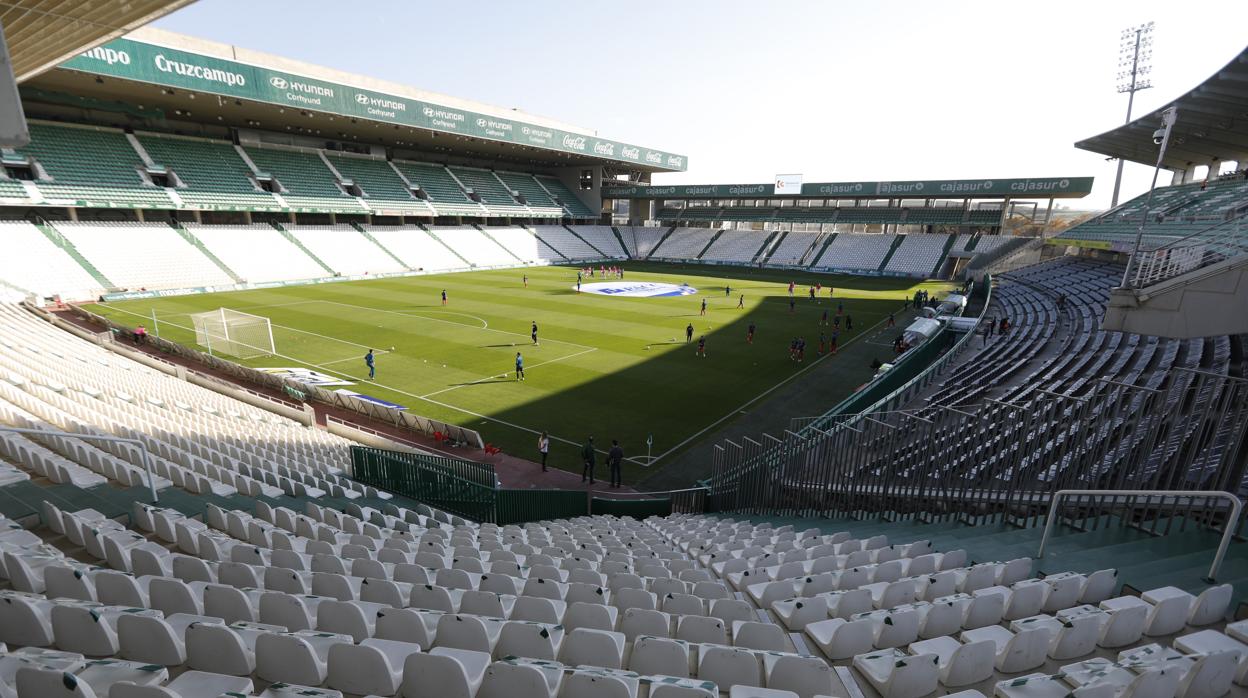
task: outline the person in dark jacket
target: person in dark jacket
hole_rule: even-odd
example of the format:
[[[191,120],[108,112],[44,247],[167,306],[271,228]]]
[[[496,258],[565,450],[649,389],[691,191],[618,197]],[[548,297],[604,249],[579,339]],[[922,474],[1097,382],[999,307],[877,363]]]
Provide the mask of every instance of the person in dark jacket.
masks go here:
[[[620,487],[622,484],[621,468],[623,456],[623,451],[619,444],[618,440],[612,440],[612,448],[610,449],[607,457],[610,470],[610,482],[612,487]]]
[[[596,452],[591,434],[583,446],[582,451],[583,467],[582,482],[588,481],[591,485],[595,483],[594,474],[594,470],[596,463]]]

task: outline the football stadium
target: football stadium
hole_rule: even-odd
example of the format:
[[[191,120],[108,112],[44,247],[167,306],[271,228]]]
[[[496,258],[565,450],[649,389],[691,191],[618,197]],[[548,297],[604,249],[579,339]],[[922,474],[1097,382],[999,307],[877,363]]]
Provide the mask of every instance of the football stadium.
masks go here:
[[[347,46],[318,46],[314,62],[165,29],[181,10],[230,13],[214,0],[16,0],[0,4],[0,695],[0,698],[414,697],[418,698],[1248,698],[1248,65],[1247,47],[1205,80],[1166,92],[1173,99],[1114,128],[1090,119],[1071,149],[1151,172],[1146,192],[1082,171],[1049,171],[1016,156],[1016,170],[970,176],[950,162],[944,178],[863,177],[835,180],[765,171],[731,184],[673,138],[647,145],[545,115],[424,89],[420,70],[402,83],[339,67]],[[1123,32],[1123,94],[1148,88],[1152,22]],[[579,108],[569,86],[519,54],[508,69]],[[667,104],[670,119],[696,118],[701,107]],[[657,105],[630,98],[610,108],[639,114]],[[733,146],[766,150],[762,137]]]

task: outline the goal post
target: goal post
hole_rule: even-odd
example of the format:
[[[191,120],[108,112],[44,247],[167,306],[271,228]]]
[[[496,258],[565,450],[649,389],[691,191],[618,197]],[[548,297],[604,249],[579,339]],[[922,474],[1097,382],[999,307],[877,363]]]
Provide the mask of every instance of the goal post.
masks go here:
[[[206,348],[210,354],[220,353],[244,359],[276,354],[271,325],[268,318],[222,307],[216,310],[191,315],[196,335],[196,343]]]

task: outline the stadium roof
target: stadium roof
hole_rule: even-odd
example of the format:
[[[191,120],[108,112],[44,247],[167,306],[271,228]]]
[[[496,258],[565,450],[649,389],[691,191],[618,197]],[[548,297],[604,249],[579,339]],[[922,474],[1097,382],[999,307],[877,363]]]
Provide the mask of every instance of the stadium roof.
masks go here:
[[[77,55],[28,85],[27,98],[41,90],[43,99],[79,98],[117,105],[137,105],[148,114],[174,114],[180,120],[361,141],[535,162],[556,166],[595,164],[624,165],[639,171],[681,171],[687,168],[686,156],[601,138],[593,131],[524,112],[438,94],[403,85],[152,28],[145,28]]]
[[[0,24],[5,34],[11,57],[16,80],[21,83],[92,47],[119,36],[193,2],[195,0],[62,0],[50,2],[46,0],[12,0],[0,2]]]
[[[1075,143],[1078,148],[1143,164],[1155,164],[1159,147],[1153,143],[1152,133],[1160,127],[1162,110],[1171,106],[1178,107],[1178,119],[1174,127],[1163,167],[1180,171],[1217,160],[1239,160],[1248,155],[1248,47],[1223,68],[1196,87],[1163,107],[1120,127]]]
[[[602,193],[604,199],[746,199],[769,198],[842,199],[892,198],[899,199],[931,199],[1080,198],[1090,194],[1094,177],[1052,177],[1035,178],[867,182],[803,183],[799,193],[777,193],[777,183],[662,186],[636,186],[604,187]]]

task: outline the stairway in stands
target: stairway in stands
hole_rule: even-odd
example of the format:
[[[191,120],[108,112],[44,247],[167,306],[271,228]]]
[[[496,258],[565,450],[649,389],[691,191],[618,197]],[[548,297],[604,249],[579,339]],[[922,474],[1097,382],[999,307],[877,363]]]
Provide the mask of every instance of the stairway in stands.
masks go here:
[[[62,249],[72,258],[94,279],[105,289],[116,289],[116,285],[106,277],[81,253],[73,243],[54,228],[52,224],[41,218],[35,225],[51,242]]]
[[[653,258],[655,255],[665,242],[672,234],[676,230],[677,226],[673,226],[668,229],[655,245],[651,251],[647,258]]]
[[[881,261],[877,269],[881,271],[885,269],[891,259],[900,247],[905,242],[905,237],[901,235],[896,235],[893,240],[890,248]]]
[[[411,269],[408,265],[390,250],[384,246],[381,242],[359,223],[351,222],[350,225],[364,236],[368,240],[374,244],[392,259],[404,268]]]
[[[243,279],[231,269],[197,237],[184,228],[181,224],[175,221],[170,221],[169,224],[179,235],[203,254],[236,283],[242,283]]]
[[[296,237],[276,221],[270,221],[270,225],[281,233],[286,239],[303,252],[327,272],[331,276],[336,274],[335,270],[318,257],[309,249]]]

